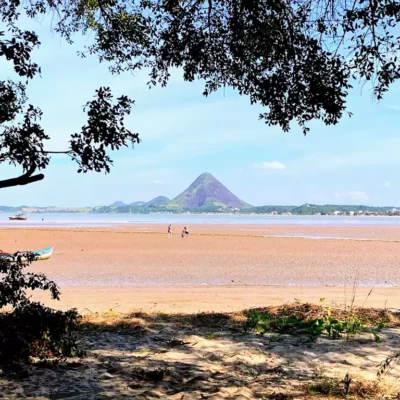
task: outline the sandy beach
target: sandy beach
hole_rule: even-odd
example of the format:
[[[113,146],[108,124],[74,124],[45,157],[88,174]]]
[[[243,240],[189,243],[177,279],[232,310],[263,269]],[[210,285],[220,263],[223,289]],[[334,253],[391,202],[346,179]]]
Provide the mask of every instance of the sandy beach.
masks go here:
[[[202,226],[192,226],[190,238],[182,239],[176,226],[172,239],[168,238],[165,226],[137,226],[100,229],[5,229],[0,231],[3,250],[10,251],[35,249],[53,245],[55,250],[51,260],[34,263],[32,271],[44,273],[59,284],[63,293],[61,302],[51,304],[60,308],[77,307],[81,310],[101,311],[115,307],[120,311],[134,309],[186,312],[209,311],[233,311],[258,306],[284,303],[297,300],[316,302],[322,297],[341,304],[350,300],[353,283],[357,286],[357,301],[362,304],[373,287],[372,292],[368,299],[368,306],[400,308],[400,296],[396,287],[400,285],[399,265],[400,261],[400,230],[396,228],[339,227],[259,226]],[[47,297],[38,296],[47,302]]]
[[[177,233],[169,239],[164,226],[133,226],[102,229],[9,229],[0,231],[3,250],[11,251],[36,249],[52,245],[56,248],[50,260],[34,263],[31,268],[36,272],[43,272],[59,284],[62,291],[61,302],[49,300],[48,294],[33,293],[33,298],[63,310],[76,307],[83,317],[79,340],[87,355],[69,359],[53,369],[34,364],[28,377],[16,381],[0,374],[0,389],[5,399],[73,399],[82,400],[119,399],[235,399],[248,400],[259,398],[303,400],[343,398],[344,388],[343,379],[348,373],[352,380],[350,392],[354,399],[394,399],[400,391],[398,380],[399,366],[395,363],[384,376],[377,378],[378,366],[397,354],[400,341],[399,313],[400,299],[398,266],[400,245],[400,231],[394,228],[347,228],[223,226],[192,226],[190,237],[183,239]],[[366,308],[356,313],[372,316],[372,325],[355,335],[333,339],[326,334],[313,339],[303,333],[272,331],[265,334],[243,331],[248,309],[265,307],[264,312],[299,313],[308,319],[318,315],[325,319],[328,308],[346,318],[353,318],[347,306],[352,303]],[[384,321],[384,329],[379,332],[379,343],[371,332],[380,321]]]

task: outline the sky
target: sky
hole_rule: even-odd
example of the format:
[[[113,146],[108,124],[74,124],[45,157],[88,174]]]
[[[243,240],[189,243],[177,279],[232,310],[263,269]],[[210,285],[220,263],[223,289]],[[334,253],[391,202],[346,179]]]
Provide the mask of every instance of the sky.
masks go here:
[[[95,57],[79,58],[76,53],[91,42],[91,38],[76,38],[75,45],[69,45],[49,30],[49,23],[29,22],[29,27],[38,33],[42,44],[33,54],[33,60],[41,65],[43,73],[28,84],[29,101],[43,110],[42,125],[52,138],[45,147],[50,150],[66,150],[70,134],[77,133],[85,122],[83,105],[91,99],[98,87],[109,86],[115,95],[125,94],[135,100],[135,105],[125,124],[129,129],[140,134],[142,141],[139,145],[111,154],[115,164],[110,174],[96,173],[76,174],[78,167],[65,156],[53,157],[42,181],[30,185],[0,190],[0,205],[69,206],[91,206],[106,205],[118,200],[126,202],[145,201],[161,195],[173,198],[186,188],[201,173],[210,172],[240,198],[253,205],[279,205],[311,203],[324,204],[355,204],[400,206],[400,135],[400,84],[393,85],[382,101],[378,103],[372,98],[370,85],[355,85],[348,98],[348,110],[354,114],[352,118],[344,117],[338,125],[327,127],[318,122],[311,124],[311,130],[305,138],[297,126],[286,134],[278,127],[269,127],[257,118],[262,107],[250,105],[249,99],[239,95],[230,89],[222,90],[206,98],[202,94],[204,83],[200,81],[189,83],[183,81],[181,70],[174,70],[167,88],[147,88],[148,71],[144,70],[139,73],[111,76],[105,64],[100,64]],[[3,163],[0,169],[0,180],[20,175],[21,171]],[[3,77],[13,77],[12,67],[0,59],[0,69]]]

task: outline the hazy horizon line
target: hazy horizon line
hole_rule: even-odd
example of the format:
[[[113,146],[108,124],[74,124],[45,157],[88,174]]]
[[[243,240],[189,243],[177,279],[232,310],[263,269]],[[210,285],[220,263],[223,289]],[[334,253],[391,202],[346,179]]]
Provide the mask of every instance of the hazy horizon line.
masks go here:
[[[322,204],[314,203],[303,203],[298,205],[294,204],[273,204],[253,205],[249,208],[266,207],[299,207],[304,205],[317,206],[335,206],[340,207],[344,206],[349,207],[353,206],[356,207],[362,207],[385,208],[393,208],[400,209],[400,206],[387,205],[383,206],[372,205],[360,204],[354,204],[326,203]],[[82,205],[78,206],[58,205],[44,205],[46,206],[38,205],[22,205],[16,206],[6,205],[2,204],[0,207],[25,208],[85,208],[110,207],[110,204],[94,205]],[[120,207],[132,206],[133,207],[132,203],[139,202],[141,201],[135,201]],[[150,201],[142,201],[145,203],[151,202]],[[137,207],[141,207],[139,204]]]

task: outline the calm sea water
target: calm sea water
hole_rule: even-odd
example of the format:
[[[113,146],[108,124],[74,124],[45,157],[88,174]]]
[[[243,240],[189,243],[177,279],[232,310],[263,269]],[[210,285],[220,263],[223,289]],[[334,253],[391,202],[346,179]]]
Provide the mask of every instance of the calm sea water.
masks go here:
[[[25,221],[11,221],[8,219],[9,213],[0,213],[0,227],[5,228],[76,227],[111,227],[120,225],[173,224],[186,224],[193,225],[204,224],[227,225],[285,225],[346,227],[344,226],[400,227],[400,217],[357,217],[335,216],[272,216],[250,215],[246,216],[240,215],[205,215],[171,214],[103,214],[35,213],[27,214],[28,219]]]

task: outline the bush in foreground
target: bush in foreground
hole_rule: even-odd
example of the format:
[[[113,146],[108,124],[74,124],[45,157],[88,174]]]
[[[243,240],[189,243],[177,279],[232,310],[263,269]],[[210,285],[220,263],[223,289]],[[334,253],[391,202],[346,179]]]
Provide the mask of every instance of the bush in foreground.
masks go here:
[[[59,299],[60,291],[56,284],[44,275],[27,272],[25,271],[38,257],[32,253],[16,253],[16,254],[0,258],[0,307],[3,311],[0,315],[0,364],[9,368],[13,368],[28,364],[35,358],[45,361],[57,362],[67,357],[80,355],[77,338],[75,332],[80,317],[75,309],[64,312],[51,309],[38,302],[32,302],[27,294],[27,290],[40,290],[49,291],[53,299]]]

